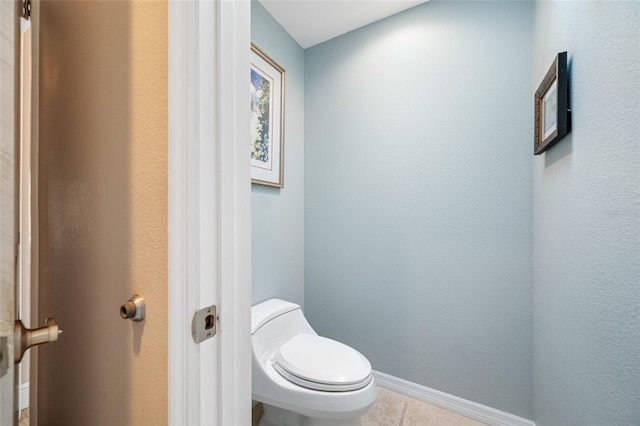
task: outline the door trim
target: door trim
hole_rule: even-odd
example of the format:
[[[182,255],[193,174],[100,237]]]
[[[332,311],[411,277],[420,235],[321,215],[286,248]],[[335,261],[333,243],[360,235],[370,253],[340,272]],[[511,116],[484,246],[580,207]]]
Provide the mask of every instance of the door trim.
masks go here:
[[[247,143],[248,138],[247,110],[250,30],[250,2],[246,0],[216,2],[196,1],[169,1],[169,12],[169,302],[168,322],[169,342],[168,416],[170,425],[197,424],[250,424],[251,401],[250,286],[250,173]],[[191,318],[196,309],[216,303],[219,311],[219,327],[217,336],[198,345],[191,338]]]
[[[251,425],[251,259],[251,182],[250,171],[248,110],[250,62],[250,1],[245,0],[215,2],[218,9],[218,38],[217,71],[219,86],[218,123],[220,190],[219,200],[220,262],[220,311],[221,355],[218,367],[219,376],[220,408],[219,425]]]

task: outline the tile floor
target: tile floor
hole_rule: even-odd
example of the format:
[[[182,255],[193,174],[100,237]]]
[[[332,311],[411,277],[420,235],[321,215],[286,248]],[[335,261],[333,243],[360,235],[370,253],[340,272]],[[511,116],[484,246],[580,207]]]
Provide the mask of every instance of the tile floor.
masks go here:
[[[421,401],[407,397],[398,393],[378,387],[378,397],[372,408],[362,419],[362,426],[481,426],[485,424],[446,410]],[[253,425],[257,426],[262,415],[261,404],[258,404],[253,410],[252,417]]]
[[[481,426],[485,424],[471,419],[424,402],[410,398],[400,394],[378,387],[378,397],[373,407],[363,418],[363,426]]]
[[[481,426],[485,424],[418,400],[378,387],[378,397],[373,407],[363,418],[363,426]],[[19,426],[29,426],[29,410],[25,409],[22,413]],[[261,412],[254,410],[254,424],[256,424]]]
[[[20,417],[19,421],[18,426],[29,426],[30,422],[29,412],[29,408],[26,408],[26,409],[22,411]]]

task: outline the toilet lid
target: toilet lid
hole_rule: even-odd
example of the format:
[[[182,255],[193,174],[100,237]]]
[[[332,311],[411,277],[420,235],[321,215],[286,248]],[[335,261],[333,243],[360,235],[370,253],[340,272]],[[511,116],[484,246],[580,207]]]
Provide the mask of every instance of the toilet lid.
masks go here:
[[[274,368],[287,379],[302,386],[319,390],[342,391],[359,389],[367,385],[372,380],[371,366],[368,360],[356,350],[348,346],[330,339],[311,334],[301,334],[294,337],[281,346],[274,359]]]

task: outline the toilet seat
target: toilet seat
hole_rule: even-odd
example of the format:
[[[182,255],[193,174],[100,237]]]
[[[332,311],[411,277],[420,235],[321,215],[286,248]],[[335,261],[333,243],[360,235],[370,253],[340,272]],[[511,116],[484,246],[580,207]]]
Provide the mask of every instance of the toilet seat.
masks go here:
[[[360,389],[368,385],[372,379],[371,365],[365,357],[353,348],[336,341],[316,335],[306,334],[298,334],[282,345],[274,357],[273,366],[278,373],[291,382],[303,387],[316,390],[333,392],[350,391]]]

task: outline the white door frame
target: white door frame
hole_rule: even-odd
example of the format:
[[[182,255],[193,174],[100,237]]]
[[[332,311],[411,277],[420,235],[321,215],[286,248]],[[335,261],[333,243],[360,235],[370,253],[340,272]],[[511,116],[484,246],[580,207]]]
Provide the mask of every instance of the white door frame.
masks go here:
[[[250,260],[250,170],[247,143],[249,136],[247,108],[250,34],[250,0],[187,1],[171,0],[169,4],[169,305],[168,321],[169,341],[168,353],[169,361],[169,425],[247,425],[251,423]],[[217,336],[198,345],[191,338],[191,320],[195,311],[212,304],[217,304],[219,319]]]

